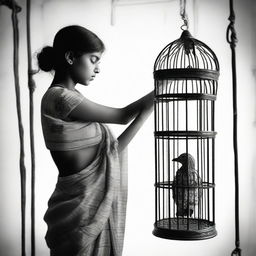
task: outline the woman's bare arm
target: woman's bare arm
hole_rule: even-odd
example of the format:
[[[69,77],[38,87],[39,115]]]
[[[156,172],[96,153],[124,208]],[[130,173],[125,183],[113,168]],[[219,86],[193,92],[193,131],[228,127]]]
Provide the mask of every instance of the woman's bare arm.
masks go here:
[[[119,142],[118,151],[120,152],[127,147],[127,146],[139,130],[149,116],[152,112],[153,108],[153,104],[151,104],[140,113],[126,129],[118,138],[118,144]]]
[[[112,123],[119,124],[127,124],[146,108],[147,108],[153,104],[154,93],[153,91],[136,101],[130,104],[123,108],[114,108],[98,104],[89,100],[85,98],[74,110],[72,110],[68,117],[74,120],[78,120],[86,122]]]
[[[118,138],[119,145],[118,150],[120,153],[127,146],[139,130],[153,110],[154,90],[143,97],[136,101],[130,104],[123,108],[113,108],[101,105],[88,100],[89,99],[84,99],[81,104],[76,107],[68,116],[74,120],[80,120],[86,122],[114,123],[117,124],[127,124],[133,119],[133,121]]]

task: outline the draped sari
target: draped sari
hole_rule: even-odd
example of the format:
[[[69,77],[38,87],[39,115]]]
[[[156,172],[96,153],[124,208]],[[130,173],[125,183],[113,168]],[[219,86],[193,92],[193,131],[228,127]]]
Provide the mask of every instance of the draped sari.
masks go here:
[[[52,256],[121,256],[123,247],[126,211],[127,195],[127,155],[125,149],[120,155],[118,152],[118,141],[115,139],[107,125],[100,124],[102,131],[102,140],[100,143],[96,157],[86,168],[75,174],[63,177],[59,177],[55,189],[48,202],[48,208],[45,214],[44,219],[48,226],[47,234],[45,238]]]

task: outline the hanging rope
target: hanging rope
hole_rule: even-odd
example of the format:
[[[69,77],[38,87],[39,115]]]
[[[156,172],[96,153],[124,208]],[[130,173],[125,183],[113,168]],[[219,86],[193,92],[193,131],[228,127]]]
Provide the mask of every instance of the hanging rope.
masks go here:
[[[33,75],[36,73],[32,68],[31,47],[31,36],[30,23],[31,5],[31,1],[27,0],[27,7],[26,5],[27,10],[26,14],[27,34],[27,46],[28,68],[28,77],[29,99],[29,107],[30,137],[30,141],[31,163],[31,256],[35,256],[35,159],[34,138],[34,111],[33,94],[35,90],[35,83],[33,79]]]
[[[26,256],[26,248],[25,250],[26,242],[26,233],[25,235],[26,227],[26,222],[25,218],[26,210],[26,170],[24,160],[25,156],[24,149],[24,131],[22,121],[21,111],[20,94],[19,76],[18,72],[19,58],[19,34],[18,25],[17,10],[15,7],[14,1],[12,1],[13,8],[12,11],[13,34],[14,40],[14,61],[13,59],[14,67],[14,77],[15,83],[16,99],[16,103],[18,119],[19,128],[20,144],[20,167],[21,189],[21,208],[22,230],[22,256]]]
[[[25,159],[24,142],[24,131],[22,121],[20,95],[19,74],[18,70],[19,60],[19,35],[18,22],[17,13],[21,11],[21,8],[12,0],[6,1],[8,0],[1,0],[0,5],[5,5],[12,9],[12,14],[13,36],[13,40],[14,44],[13,51],[13,64],[14,78],[16,98],[16,106],[17,110],[18,124],[20,144],[20,158],[19,162],[20,170],[21,192],[21,250],[21,255],[24,256],[26,255],[25,244],[26,246],[25,232],[26,224],[25,220],[26,196],[26,171],[24,157]]]
[[[5,5],[11,9],[11,10],[15,10],[16,12],[20,12],[22,10],[20,6],[18,6],[16,2],[12,0],[0,0],[0,5]]]
[[[180,15],[184,23],[181,27],[182,30],[186,30],[187,29],[188,31],[189,26],[188,21],[188,17],[186,11],[186,0],[180,0]]]
[[[17,111],[19,127],[20,145],[20,166],[21,188],[21,208],[22,230],[22,256],[26,256],[26,248],[25,250],[26,240],[25,234],[26,228],[26,222],[25,218],[26,210],[26,170],[24,160],[25,156],[24,149],[24,131],[22,123],[21,111],[20,94],[19,76],[18,72],[19,58],[19,34],[18,25],[17,10],[15,6],[14,1],[12,1],[12,7],[13,5],[12,14],[13,31],[14,43],[14,61],[13,59],[14,67],[14,78],[15,82],[16,100]]]
[[[230,24],[228,25],[226,37],[227,37],[227,41],[230,45],[231,49],[232,65],[232,71],[233,93],[233,137],[234,159],[234,165],[235,187],[235,244],[236,248],[232,251],[231,255],[233,256],[236,255],[240,256],[241,254],[240,244],[239,229],[239,191],[238,156],[237,133],[237,90],[236,67],[236,54],[235,49],[237,41],[237,39],[236,32],[234,27],[235,19],[235,15],[233,5],[233,0],[230,0],[230,14],[229,18]]]

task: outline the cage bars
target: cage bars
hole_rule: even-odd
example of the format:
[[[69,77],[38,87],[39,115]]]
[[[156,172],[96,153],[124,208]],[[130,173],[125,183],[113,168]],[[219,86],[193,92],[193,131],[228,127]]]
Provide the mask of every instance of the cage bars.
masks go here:
[[[216,235],[215,225],[214,168],[214,142],[216,133],[214,129],[214,107],[217,90],[217,81],[219,74],[219,66],[217,58],[210,48],[200,41],[193,38],[187,30],[182,33],[180,38],[167,45],[159,54],[154,64],[155,96],[154,108],[155,116],[155,155],[156,159],[155,166],[155,198],[156,214],[153,234],[163,238],[189,240],[207,239]]]

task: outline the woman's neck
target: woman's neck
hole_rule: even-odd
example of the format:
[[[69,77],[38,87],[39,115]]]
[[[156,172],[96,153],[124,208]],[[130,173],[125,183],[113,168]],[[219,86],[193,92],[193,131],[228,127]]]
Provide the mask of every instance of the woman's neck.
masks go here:
[[[66,88],[70,90],[75,90],[75,86],[76,84],[71,77],[67,74],[56,71],[52,82],[51,85],[54,85],[59,84]]]

